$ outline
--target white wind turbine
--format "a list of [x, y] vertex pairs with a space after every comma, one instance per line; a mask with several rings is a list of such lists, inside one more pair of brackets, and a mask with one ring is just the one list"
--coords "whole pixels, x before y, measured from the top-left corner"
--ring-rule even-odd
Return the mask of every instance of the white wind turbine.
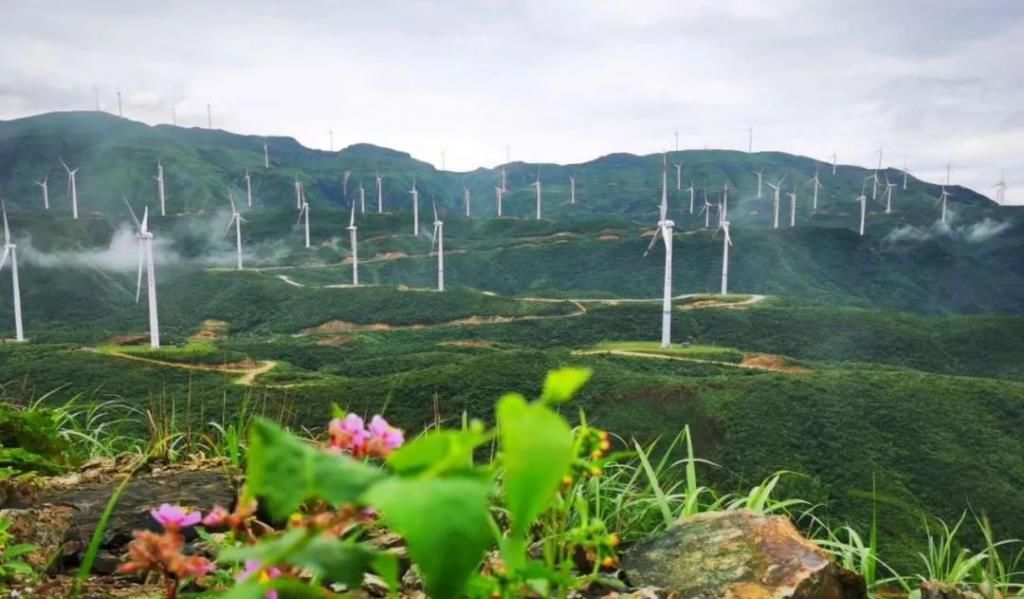
[[790, 199], [790, 228], [795, 227], [796, 220], [796, 216], [797, 196], [796, 189], [794, 186], [793, 192], [786, 192]]
[[752, 171], [757, 175], [757, 197], [758, 199], [762, 198], [762, 184], [764, 168], [760, 168], [762, 169]]
[[296, 224], [304, 220], [304, 225], [305, 247], [307, 249], [311, 247], [310, 240], [310, 206], [303, 196], [298, 219]]
[[501, 185], [502, 193], [506, 193], [508, 189], [506, 183], [506, 171], [505, 166], [502, 166], [501, 173]]
[[952, 193], [947, 191], [945, 186], [942, 186], [941, 190], [941, 194], [936, 203], [941, 203], [941, 223], [945, 224], [947, 220], [947, 201], [949, 197], [952, 197]]
[[76, 174], [80, 168], [71, 169], [62, 159], [59, 159], [68, 176], [68, 192], [72, 204], [73, 218], [77, 220], [78, 218], [78, 206], [77, 189]]
[[140, 244], [137, 280], [136, 303], [140, 302], [143, 273], [144, 269], [146, 277], [150, 335], [150, 346], [155, 349], [160, 347], [159, 327], [158, 320], [155, 269], [153, 249], [153, 235], [148, 228], [148, 206], [144, 208], [143, 220], [139, 221], [125, 198], [132, 218], [138, 228], [136, 236]]
[[706, 190], [703, 190], [703, 197], [704, 203], [700, 213], [705, 214], [705, 224], [704, 228], [707, 229], [710, 227], [710, 220], [711, 210], [715, 206], [708, 201], [707, 196]]
[[1007, 183], [1005, 181], [1005, 172], [1001, 172], [1000, 180], [994, 187], [996, 190], [996, 202], [999, 204], [1003, 204], [1005, 201], [1005, 195], [1007, 187]]
[[693, 214], [695, 208], [694, 203], [695, 205], [695, 189], [693, 181], [691, 179], [690, 186], [684, 191], [688, 191], [690, 195], [689, 208], [689, 214]]
[[903, 170], [902, 175], [903, 179], [902, 184], [902, 189], [907, 191], [907, 181], [908, 177], [907, 160], [905, 155], [903, 163]]
[[360, 213], [364, 215], [366, 211], [365, 200], [365, 188], [360, 180], [359, 187], [359, 191]]
[[242, 238], [241, 233], [241, 223], [246, 220], [243, 219], [237, 208], [230, 187], [228, 190], [228, 197], [231, 208], [231, 216], [224, 232], [225, 237], [230, 231], [233, 224], [235, 228], [236, 250], [237, 263], [236, 270], [243, 270]]
[[854, 200], [860, 202], [860, 213], [859, 236], [865, 236], [867, 205], [867, 197], [863, 192]]
[[728, 290], [729, 249], [732, 245], [730, 234], [730, 222], [727, 220], [722, 220], [719, 225], [719, 229], [723, 231], [723, 253], [722, 262], [721, 285], [721, 295], [727, 295]]
[[646, 257], [657, 242], [659, 235], [664, 242], [665, 250], [665, 263], [662, 314], [661, 341], [661, 348], [668, 348], [671, 343], [672, 291], [672, 264], [673, 232], [674, 222], [668, 218], [667, 167], [667, 158], [663, 156], [662, 194], [658, 226], [644, 255]]
[[541, 219], [542, 206], [542, 185], [540, 177], [540, 170], [539, 168], [535, 182], [530, 185], [536, 187], [536, 219], [539, 220]]
[[418, 197], [419, 199], [418, 191], [416, 187], [416, 178], [414, 177], [410, 193], [412, 197], [414, 225], [414, 235], [419, 237], [419, 222]]
[[766, 184], [773, 189], [774, 194], [773, 198], [774, 208], [774, 213], [773, 228], [777, 229], [779, 228], [780, 206], [780, 191], [782, 183], [788, 174], [788, 172], [780, 178], [776, 184], [769, 182]]
[[812, 184], [813, 188], [812, 211], [817, 212], [818, 194], [819, 190], [823, 187], [820, 181], [819, 174], [819, 170], [816, 166], [815, 176], [809, 182]]
[[569, 177], [570, 181], [570, 204], [575, 204], [576, 187], [575, 182], [576, 184], [576, 178], [573, 174]]
[[161, 216], [165, 216], [165, 191], [163, 169], [161, 161], [158, 159], [157, 174], [154, 178], [157, 183], [159, 204]]
[[877, 192], [880, 186], [881, 180], [880, 182], [879, 173], [882, 169], [883, 148], [879, 148], [877, 151], [878, 155], [878, 165], [875, 171], [874, 176], [874, 180], [872, 192], [872, 200], [877, 200]]
[[250, 174], [248, 169], [245, 169], [245, 173], [244, 180], [246, 185], [247, 207], [251, 209], [253, 206], [252, 192], [251, 179]]
[[464, 192], [463, 196], [465, 208], [465, 213], [467, 218], [471, 216], [471, 193], [468, 187], [463, 183], [463, 188]]
[[296, 173], [294, 182], [294, 186], [296, 201], [296, 208], [301, 211], [304, 199], [304, 195], [301, 182], [300, 182]]
[[836, 176], [837, 158], [837, 154], [838, 153], [834, 152], [832, 158], [833, 158], [832, 165], [832, 174]]
[[264, 160], [264, 165], [265, 169], [269, 169], [269, 157], [268, 144], [264, 142], [263, 146]]
[[41, 181], [34, 181], [35, 185], [40, 187], [42, 192], [43, 201], [45, 210], [49, 210], [48, 187], [48, 175]]
[[346, 202], [348, 200], [347, 187], [347, 183], [351, 176], [351, 171], [347, 170], [343, 172], [343, 197]]
[[437, 287], [438, 291], [444, 291], [444, 257], [443, 234], [443, 222], [439, 218], [437, 210], [436, 203], [433, 203], [433, 209], [434, 217], [431, 253], [436, 253], [438, 259], [437, 264]]
[[352, 274], [352, 282], [353, 286], [359, 286], [358, 269], [357, 227], [355, 223], [355, 205], [353, 204], [351, 209], [350, 218], [350, 223], [347, 228], [350, 235], [350, 247], [353, 261]]
[[682, 162], [678, 163], [673, 163], [675, 167], [676, 171], [676, 185], [677, 191], [681, 191], [681, 178]]
[[377, 205], [378, 209], [378, 214], [382, 214], [382, 178], [379, 174], [379, 172], [375, 172], [376, 186]]
[[502, 217], [502, 211], [503, 189], [499, 186], [495, 186], [496, 196], [496, 206], [497, 217]]
[[15, 320], [15, 340], [20, 342], [24, 340], [19, 279], [16, 246], [11, 240], [6, 211], [6, 206], [4, 202], [0, 202], [0, 207], [2, 207], [4, 231], [4, 247], [2, 257], [0, 260], [0, 271], [10, 257], [11, 263], [11, 267], [13, 298], [13, 304]]
[[720, 222], [724, 221], [728, 219], [728, 194], [729, 190], [728, 181], [726, 181], [723, 187], [723, 199], [721, 205], [719, 217]]
[[885, 214], [891, 214], [892, 206], [892, 200], [893, 190], [897, 185], [897, 183], [892, 183], [885, 175], [885, 199], [886, 203]]

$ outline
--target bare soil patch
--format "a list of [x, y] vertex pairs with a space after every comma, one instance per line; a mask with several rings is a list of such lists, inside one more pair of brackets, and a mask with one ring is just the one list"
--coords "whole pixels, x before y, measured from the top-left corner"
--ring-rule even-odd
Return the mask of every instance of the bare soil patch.
[[349, 344], [353, 342], [352, 337], [340, 336], [332, 336], [317, 340], [314, 345], [323, 346], [341, 346]]
[[812, 371], [807, 368], [790, 364], [781, 356], [769, 354], [750, 354], [745, 356], [740, 365], [744, 367], [781, 372], [794, 373], [807, 373]]

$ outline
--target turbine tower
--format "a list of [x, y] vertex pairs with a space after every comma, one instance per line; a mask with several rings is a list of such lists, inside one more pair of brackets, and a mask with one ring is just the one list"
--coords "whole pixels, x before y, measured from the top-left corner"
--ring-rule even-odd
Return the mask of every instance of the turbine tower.
[[872, 200], [877, 200], [877, 194], [880, 182], [879, 173], [881, 170], [883, 152], [883, 148], [879, 148], [876, 152], [877, 152], [879, 157], [878, 161], [878, 165], [873, 175]]
[[707, 229], [710, 227], [710, 216], [713, 205], [708, 201], [707, 196], [706, 190], [703, 190], [703, 194], [704, 204], [700, 212], [705, 215], [705, 224], [704, 228]]
[[728, 181], [726, 181], [723, 187], [723, 195], [722, 202], [720, 210], [719, 218], [720, 222], [728, 219], [728, 194], [729, 190]]
[[41, 188], [44, 206], [44, 210], [49, 210], [48, 187], [48, 175], [41, 181], [35, 181], [35, 185], [39, 186]]
[[154, 178], [157, 183], [158, 193], [158, 197], [160, 208], [160, 212], [161, 216], [165, 216], [165, 192], [163, 170], [162, 164], [160, 160], [158, 160], [157, 171], [156, 177]]
[[1005, 201], [1005, 195], [1007, 187], [1007, 183], [1005, 181], [1005, 172], [1001, 172], [1001, 176], [1000, 180], [994, 187], [996, 190], [996, 202], [999, 204], [1003, 204]]
[[837, 158], [837, 154], [838, 153], [834, 152], [832, 158], [833, 158], [832, 165], [832, 174], [836, 176]]
[[760, 199], [762, 198], [762, 183], [764, 168], [752, 171], [757, 175], [757, 198]]
[[907, 162], [906, 155], [903, 162], [903, 169], [902, 178], [903, 176], [902, 189], [907, 191], [907, 181], [908, 177]]
[[0, 260], [0, 271], [10, 257], [11, 263], [11, 268], [13, 299], [13, 304], [15, 320], [15, 340], [19, 342], [24, 341], [24, 336], [22, 318], [21, 301], [16, 246], [12, 241], [7, 218], [5, 202], [0, 202], [0, 207], [2, 207], [4, 231], [4, 247], [2, 257]]
[[232, 213], [224, 232], [225, 237], [230, 231], [233, 224], [235, 228], [236, 248], [237, 263], [236, 270], [243, 270], [242, 240], [241, 233], [241, 224], [244, 220], [239, 212], [233, 199], [233, 195], [229, 187], [228, 192], [228, 196]]
[[952, 193], [947, 191], [945, 186], [942, 186], [941, 194], [936, 203], [941, 202], [941, 223], [945, 224], [947, 221], [947, 202], [948, 198], [952, 196]]
[[72, 204], [73, 219], [78, 219], [78, 206], [77, 189], [76, 174], [80, 168], [70, 169], [68, 166], [62, 159], [59, 159], [68, 176], [68, 194]]
[[570, 204], [575, 204], [576, 178], [573, 174], [569, 177], [570, 181]]
[[892, 200], [893, 190], [898, 184], [890, 182], [886, 174], [885, 179], [885, 197], [886, 203], [885, 214], [891, 214], [892, 206]]
[[541, 219], [542, 207], [542, 185], [540, 177], [540, 169], [538, 168], [537, 176], [535, 182], [530, 184], [536, 188], [536, 219], [539, 220]]
[[437, 267], [437, 287], [438, 291], [444, 291], [444, 257], [443, 234], [443, 222], [439, 218], [437, 211], [436, 203], [433, 203], [433, 209], [434, 217], [431, 253], [436, 252], [438, 258]]
[[693, 214], [694, 210], [695, 196], [695, 189], [693, 181], [691, 179], [690, 186], [684, 191], [688, 191], [690, 195], [689, 208], [689, 214]]
[[677, 191], [681, 191], [681, 178], [682, 162], [678, 163], [673, 163], [676, 169], [676, 185]]
[[495, 189], [496, 193], [497, 213], [497, 217], [502, 217], [502, 208], [503, 190], [501, 186], [496, 186]]
[[364, 215], [366, 211], [365, 202], [365, 188], [360, 180], [359, 187], [359, 193], [360, 213]]
[[860, 213], [859, 236], [865, 236], [867, 197], [863, 192], [856, 198], [855, 202], [856, 201], [860, 202]]
[[774, 193], [773, 199], [774, 207], [774, 213], [773, 228], [777, 229], [779, 228], [780, 206], [780, 188], [788, 173], [781, 177], [776, 184], [768, 182], [768, 186], [772, 188]]
[[269, 169], [269, 159], [268, 144], [265, 142], [263, 145], [264, 161], [264, 165], [265, 169]]
[[350, 245], [353, 262], [352, 273], [352, 286], [359, 286], [358, 269], [357, 227], [355, 223], [355, 205], [353, 204], [351, 208], [350, 219], [350, 223], [347, 228], [350, 235]]
[[148, 206], [144, 208], [144, 214], [141, 222], [137, 219], [130, 205], [125, 199], [132, 217], [138, 228], [136, 236], [140, 245], [137, 279], [136, 304], [140, 301], [141, 295], [143, 272], [145, 270], [147, 290], [150, 336], [150, 348], [159, 349], [160, 343], [157, 304], [155, 270], [153, 250], [153, 235], [148, 228]]
[[813, 188], [812, 211], [815, 212], [817, 211], [818, 198], [818, 194], [819, 190], [823, 187], [820, 182], [819, 171], [816, 166], [816, 170], [814, 178], [809, 181], [812, 183]]
[[664, 242], [665, 250], [665, 258], [664, 281], [662, 310], [661, 347], [668, 348], [671, 343], [672, 291], [672, 266], [673, 232], [674, 222], [668, 218], [667, 167], [667, 157], [663, 156], [662, 194], [658, 225], [649, 245], [644, 253], [644, 258], [649, 254], [660, 236]]
[[253, 206], [251, 179], [250, 174], [248, 169], [245, 169], [245, 174], [244, 179], [246, 186], [247, 203], [247, 207], [251, 209]]
[[310, 240], [310, 208], [308, 202], [303, 198], [297, 222], [297, 224], [304, 219], [305, 248], [309, 249], [311, 247]]
[[729, 229], [730, 229], [730, 222], [727, 220], [722, 220], [718, 228], [723, 231], [723, 253], [721, 279], [721, 295], [726, 295], [728, 292], [728, 279], [729, 257], [729, 249], [732, 245]]
[[786, 192], [790, 199], [790, 228], [795, 227], [796, 219], [796, 214], [797, 196], [796, 189], [794, 186], [793, 192]]
[[376, 186], [377, 205], [378, 209], [378, 214], [382, 214], [382, 178], [379, 174], [379, 172], [375, 172]]
[[351, 171], [347, 170], [343, 172], [343, 197], [346, 202], [348, 200], [347, 187], [347, 183], [351, 176]]
[[299, 180], [296, 172], [294, 183], [294, 187], [296, 200], [296, 208], [301, 210], [304, 199], [304, 195], [301, 182]]
[[414, 235], [419, 237], [419, 224], [418, 201], [418, 192], [416, 186], [416, 180], [414, 176], [410, 193], [412, 197], [414, 226]]
[[464, 192], [463, 196], [465, 208], [465, 214], [468, 219], [471, 215], [471, 193], [468, 187], [463, 183], [463, 188]]

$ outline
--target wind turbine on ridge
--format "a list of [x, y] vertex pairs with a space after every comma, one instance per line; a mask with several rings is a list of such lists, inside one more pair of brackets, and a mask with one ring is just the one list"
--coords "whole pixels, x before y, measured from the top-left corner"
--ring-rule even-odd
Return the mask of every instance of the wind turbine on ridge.
[[817, 211], [818, 198], [818, 194], [819, 190], [824, 186], [820, 183], [819, 170], [816, 166], [815, 176], [808, 182], [812, 184], [813, 190], [812, 209], [813, 213]]
[[125, 197], [125, 201], [133, 220], [138, 228], [136, 237], [140, 245], [137, 279], [136, 303], [139, 303], [141, 297], [142, 281], [144, 269], [146, 278], [150, 336], [150, 347], [156, 349], [160, 348], [160, 339], [157, 306], [155, 263], [153, 251], [153, 243], [154, 237], [148, 226], [148, 206], [144, 208], [143, 218], [140, 222]]
[[541, 219], [542, 206], [542, 185], [540, 177], [540, 167], [538, 170], [535, 182], [530, 185], [536, 187], [536, 219], [539, 220]]
[[350, 223], [347, 228], [350, 235], [350, 247], [353, 261], [352, 274], [352, 286], [359, 286], [358, 269], [357, 227], [355, 223], [355, 205], [353, 204], [351, 208], [350, 219]]
[[42, 192], [43, 201], [45, 210], [49, 210], [48, 187], [48, 174], [42, 181], [36, 180], [34, 183], [35, 185], [40, 187]]
[[722, 219], [719, 225], [719, 229], [724, 233], [723, 240], [722, 269], [721, 274], [721, 295], [727, 295], [728, 291], [729, 249], [732, 245], [730, 233], [730, 222], [726, 219]]
[[832, 165], [832, 174], [836, 176], [837, 160], [837, 154], [838, 153], [834, 152], [832, 158], [833, 158]]
[[703, 213], [705, 216], [705, 224], [704, 228], [706, 229], [710, 228], [710, 219], [711, 211], [714, 205], [708, 201], [706, 190], [702, 190], [704, 203], [699, 213]]
[[681, 172], [683, 164], [681, 163], [673, 163], [676, 169], [676, 185], [677, 191], [681, 191]]
[[902, 179], [903, 177], [902, 186], [902, 190], [907, 190], [908, 177], [907, 160], [905, 154], [904, 158], [903, 165]]
[[893, 183], [889, 181], [887, 174], [885, 177], [885, 201], [886, 203], [885, 214], [891, 214], [892, 206], [892, 200], [893, 190], [897, 185], [897, 183]]
[[786, 192], [790, 199], [790, 226], [791, 228], [795, 227], [796, 219], [797, 191], [795, 186], [792, 192]]
[[375, 172], [376, 186], [377, 206], [378, 210], [378, 214], [381, 214], [383, 212], [382, 207], [382, 178], [379, 174], [379, 172]]
[[59, 159], [68, 176], [68, 191], [72, 204], [73, 217], [76, 221], [78, 218], [78, 204], [77, 191], [76, 174], [80, 168], [71, 169], [62, 159]]
[[570, 178], [570, 204], [573, 205], [575, 204], [576, 187], [576, 179], [575, 175], [570, 175], [569, 180]]
[[246, 187], [247, 207], [251, 209], [253, 207], [252, 190], [250, 173], [247, 167], [245, 170], [244, 180]]
[[228, 190], [228, 197], [231, 208], [231, 217], [224, 231], [225, 237], [230, 231], [233, 224], [235, 228], [236, 251], [237, 263], [236, 270], [243, 270], [243, 258], [242, 247], [241, 224], [244, 220], [238, 210], [234, 201], [230, 187]]
[[463, 183], [463, 188], [464, 192], [463, 197], [464, 201], [465, 213], [468, 219], [471, 215], [471, 193], [468, 187]]
[[269, 156], [268, 145], [265, 141], [263, 144], [264, 161], [264, 165], [265, 169], [269, 169]]
[[310, 206], [303, 196], [298, 219], [296, 225], [304, 219], [305, 248], [309, 249], [311, 247], [310, 240]]
[[860, 214], [859, 235], [864, 237], [866, 226], [867, 198], [862, 188], [861, 194], [854, 200], [860, 202]]
[[158, 191], [158, 197], [161, 216], [165, 216], [165, 196], [164, 177], [162, 163], [159, 159], [158, 161], [156, 178], [154, 178], [157, 183]]
[[438, 291], [444, 291], [444, 257], [443, 234], [443, 223], [440, 219], [437, 211], [436, 202], [432, 202], [434, 215], [431, 254], [436, 253], [438, 258], [437, 265], [437, 287]]
[[672, 291], [672, 264], [673, 232], [674, 222], [668, 218], [667, 165], [667, 156], [663, 155], [662, 194], [658, 225], [650, 243], [643, 255], [646, 257], [654, 246], [660, 236], [664, 242], [665, 250], [665, 260], [662, 314], [661, 339], [660, 346], [667, 349], [671, 343]]
[[298, 174], [296, 172], [294, 183], [295, 194], [296, 200], [296, 208], [301, 210], [303, 205], [304, 199], [304, 195], [302, 185], [298, 178]]
[[941, 202], [941, 223], [945, 224], [947, 221], [947, 201], [949, 197], [952, 197], [952, 193], [947, 191], [945, 184], [941, 188], [941, 194], [936, 203]]
[[994, 186], [993, 186], [996, 190], [996, 202], [1000, 204], [1004, 203], [1005, 199], [1005, 193], [1007, 188], [1007, 184], [1005, 181], [1005, 173], [1004, 170], [1001, 174], [1000, 181]]
[[764, 168], [752, 171], [756, 174], [758, 183], [757, 184], [757, 197], [758, 199], [762, 198], [762, 183]]
[[24, 342], [24, 338], [20, 290], [16, 245], [12, 243], [11, 238], [6, 211], [6, 206], [5, 202], [0, 201], [0, 209], [2, 207], [4, 232], [4, 247], [2, 257], [0, 260], [0, 272], [10, 257], [11, 263], [12, 289], [13, 295], [13, 305], [15, 321], [15, 340], [19, 342]]
[[502, 217], [502, 203], [504, 190], [499, 186], [495, 186], [496, 198], [496, 215], [498, 218]]
[[695, 207], [694, 205], [695, 203], [695, 188], [694, 183], [691, 179], [690, 186], [684, 191], [688, 191], [690, 193], [689, 210], [689, 214], [693, 215]]
[[365, 200], [365, 189], [360, 179], [359, 186], [359, 193], [360, 213], [364, 215], [366, 211]]
[[773, 198], [774, 208], [774, 214], [773, 229], [779, 229], [780, 205], [780, 192], [781, 186], [788, 173], [786, 173], [780, 178], [776, 184], [769, 182], [766, 184], [773, 189], [774, 194]]
[[415, 175], [412, 184], [412, 188], [409, 193], [411, 194], [413, 207], [414, 229], [414, 236], [419, 236], [419, 214], [418, 203], [419, 195], [416, 186], [416, 180]]

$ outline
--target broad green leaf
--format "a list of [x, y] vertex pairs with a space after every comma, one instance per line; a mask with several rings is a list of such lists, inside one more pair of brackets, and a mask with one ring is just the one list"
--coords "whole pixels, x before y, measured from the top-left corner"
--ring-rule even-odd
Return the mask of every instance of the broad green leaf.
[[575, 394], [589, 379], [592, 373], [591, 369], [585, 368], [566, 367], [549, 372], [544, 383], [540, 402], [551, 404], [563, 403], [569, 401]]
[[268, 420], [259, 419], [251, 426], [247, 473], [247, 488], [250, 493], [262, 499], [269, 512], [276, 518], [285, 518], [294, 512], [306, 500], [321, 499], [334, 506], [355, 502], [374, 483], [384, 477], [383, 473], [375, 468], [346, 456], [315, 448]]
[[417, 438], [391, 454], [386, 463], [396, 472], [402, 474], [414, 474], [426, 471], [435, 475], [451, 470], [471, 467], [473, 452], [489, 438], [480, 424], [475, 424], [465, 430], [444, 430], [432, 432]]
[[430, 596], [435, 599], [451, 599], [461, 596], [465, 584], [478, 567], [484, 552], [492, 542], [491, 524], [488, 503], [489, 479], [482, 477], [460, 477], [435, 478], [390, 478], [372, 487], [366, 495], [367, 502], [378, 510], [384, 523], [405, 538], [410, 556], [420, 569]]
[[565, 420], [542, 403], [528, 404], [522, 396], [509, 393], [500, 399], [497, 408], [497, 417], [503, 457], [506, 505], [510, 513], [511, 532], [513, 536], [523, 537], [534, 520], [544, 511], [570, 469], [573, 447], [572, 432]]

